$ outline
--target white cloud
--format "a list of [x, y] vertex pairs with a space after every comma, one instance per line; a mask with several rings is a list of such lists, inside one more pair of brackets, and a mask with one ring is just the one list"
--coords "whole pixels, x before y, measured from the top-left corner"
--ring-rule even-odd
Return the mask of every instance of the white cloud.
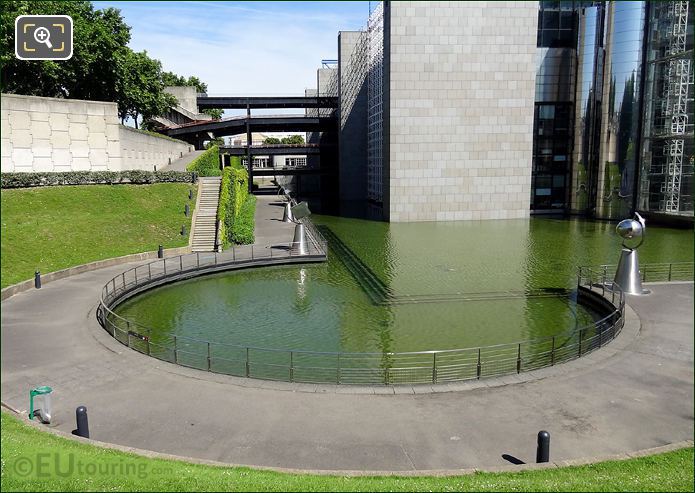
[[311, 2], [312, 5], [258, 2], [96, 2], [96, 8], [112, 6], [120, 8], [127, 24], [132, 26], [131, 47], [137, 51], [146, 50], [152, 57], [160, 60], [165, 69], [185, 76], [196, 75], [208, 84], [208, 93], [221, 95], [244, 94], [303, 94], [306, 87], [316, 87], [316, 71], [323, 58], [337, 58], [337, 34], [339, 30], [349, 30], [361, 27], [367, 20], [366, 2], [354, 3]]

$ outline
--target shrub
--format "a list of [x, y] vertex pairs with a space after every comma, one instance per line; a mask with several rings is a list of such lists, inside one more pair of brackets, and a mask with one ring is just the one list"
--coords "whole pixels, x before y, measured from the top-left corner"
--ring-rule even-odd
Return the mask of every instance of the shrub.
[[176, 171], [160, 171], [126, 170], [124, 171], [81, 171], [59, 172], [13, 172], [0, 174], [1, 185], [2, 189], [49, 186], [103, 184], [144, 184], [168, 182], [181, 182], [188, 183], [193, 182], [193, 173]]
[[229, 246], [230, 242], [227, 232], [231, 230], [231, 222], [234, 212], [230, 205], [232, 202], [232, 173], [230, 168], [226, 168], [222, 176], [220, 192], [220, 197], [218, 205], [217, 216], [220, 223], [220, 236], [223, 248], [227, 248]]
[[212, 146], [189, 163], [186, 169], [190, 172], [196, 172], [200, 176], [206, 177], [211, 176], [220, 176], [221, 172], [219, 168], [219, 150], [218, 146]]
[[247, 195], [246, 199], [234, 221], [231, 232], [231, 241], [237, 244], [249, 244], [254, 243], [255, 239], [254, 233], [255, 225], [254, 217], [255, 213], [256, 199], [255, 195]]
[[254, 243], [254, 229], [255, 197], [248, 194], [248, 174], [246, 169], [241, 166], [241, 159], [234, 155], [231, 159], [231, 166], [226, 167], [222, 176], [220, 195], [217, 214], [220, 225], [223, 248], [228, 247], [231, 243], [242, 244]]

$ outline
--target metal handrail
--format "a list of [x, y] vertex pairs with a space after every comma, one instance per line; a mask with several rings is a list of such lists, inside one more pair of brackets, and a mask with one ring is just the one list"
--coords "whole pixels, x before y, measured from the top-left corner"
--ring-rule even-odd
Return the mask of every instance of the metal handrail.
[[[695, 262], [672, 262], [670, 263], [644, 263], [640, 264], [640, 272], [642, 282], [653, 282], [690, 281], [695, 277]], [[603, 264], [595, 267], [595, 269], [606, 270], [615, 272], [617, 265], [613, 264]], [[650, 278], [647, 274], [650, 274]]]
[[[442, 383], [513, 373], [550, 366], [580, 357], [608, 343], [618, 335], [624, 323], [625, 296], [620, 288], [609, 281], [608, 266], [578, 268], [578, 297], [600, 295], [612, 306], [607, 315], [591, 324], [548, 337], [471, 348], [401, 352], [328, 352], [256, 347], [209, 341], [187, 336], [174, 336], [169, 343], [151, 341], [152, 329], [114, 313], [112, 309], [128, 294], [139, 288], [163, 279], [172, 279], [195, 272], [276, 259], [294, 258], [300, 263], [303, 256], [291, 256], [291, 243], [285, 255], [256, 255], [253, 246], [245, 248], [249, 256], [241, 255], [236, 248], [225, 254], [202, 254], [214, 257], [214, 262], [200, 264], [200, 253], [163, 259], [132, 268], [113, 278], [103, 288], [98, 310], [98, 318], [103, 327], [118, 341], [138, 351], [163, 360], [212, 372], [265, 379], [319, 383], [353, 384]], [[309, 234], [315, 243], [326, 251], [327, 243], [322, 236], [313, 237], [315, 227], [307, 220]], [[215, 354], [216, 347], [240, 351], [244, 357], [219, 356]], [[184, 270], [184, 258], [196, 257], [196, 265]], [[276, 355], [281, 360], [268, 361], [258, 355]], [[167, 273], [167, 260], [175, 267]], [[205, 351], [194, 351], [196, 344]]]

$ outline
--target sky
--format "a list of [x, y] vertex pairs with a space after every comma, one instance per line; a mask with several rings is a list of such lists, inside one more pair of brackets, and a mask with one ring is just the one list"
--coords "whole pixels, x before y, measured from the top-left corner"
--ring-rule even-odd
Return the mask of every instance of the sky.
[[337, 59], [337, 35], [339, 30], [356, 30], [366, 25], [369, 9], [369, 1], [339, 2], [289, 2], [173, 1], [155, 2], [133, 1], [99, 1], [94, 3], [96, 9], [117, 7], [131, 29], [130, 47], [136, 51], [146, 50], [150, 56], [161, 61], [165, 70], [186, 76], [195, 75], [208, 84], [208, 95], [304, 95], [304, 88], [316, 88], [316, 69], [321, 66], [321, 59]]

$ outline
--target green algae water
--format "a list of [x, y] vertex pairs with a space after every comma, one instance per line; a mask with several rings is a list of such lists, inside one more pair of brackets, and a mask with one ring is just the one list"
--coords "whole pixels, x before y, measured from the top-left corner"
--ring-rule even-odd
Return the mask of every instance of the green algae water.
[[[397, 224], [314, 215], [314, 222], [323, 229], [331, 245], [327, 263], [255, 268], [207, 276], [160, 287], [125, 302], [116, 309], [117, 314], [151, 328], [153, 342], [176, 335], [225, 344], [263, 348], [328, 352], [399, 352], [466, 348], [523, 341], [561, 334], [592, 322], [595, 315], [575, 302], [576, 271], [578, 265], [616, 264], [621, 246], [612, 223], [540, 218], [478, 222], [450, 222]], [[641, 263], [693, 261], [693, 230], [679, 230], [650, 226], [640, 253]]]

